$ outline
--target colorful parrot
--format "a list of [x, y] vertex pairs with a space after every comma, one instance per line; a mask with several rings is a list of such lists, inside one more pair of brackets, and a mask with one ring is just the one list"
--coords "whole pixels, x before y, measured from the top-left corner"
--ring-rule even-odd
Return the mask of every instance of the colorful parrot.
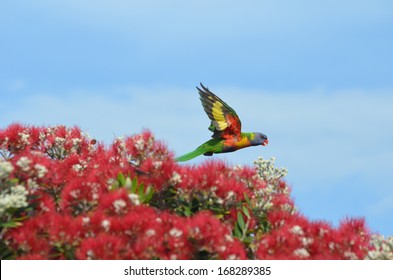
[[255, 132], [241, 132], [241, 122], [235, 111], [227, 104], [200, 83], [202, 89], [197, 87], [203, 107], [211, 122], [209, 130], [213, 132], [212, 139], [204, 143], [192, 152], [186, 154], [176, 158], [175, 161], [182, 162], [190, 160], [200, 155], [211, 156], [215, 153], [223, 153], [232, 152], [247, 147], [260, 145], [265, 146], [268, 144], [267, 136], [261, 133]]

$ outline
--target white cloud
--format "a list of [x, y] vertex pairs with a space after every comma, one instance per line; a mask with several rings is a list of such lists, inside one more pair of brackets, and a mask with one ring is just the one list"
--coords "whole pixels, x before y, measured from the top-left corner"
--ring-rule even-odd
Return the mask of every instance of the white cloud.
[[[342, 176], [347, 172], [359, 172], [367, 176], [380, 175], [389, 168], [393, 168], [393, 149], [390, 143], [393, 136], [393, 113], [391, 109], [393, 104], [393, 91], [386, 90], [364, 91], [357, 90], [329, 92], [323, 92], [319, 90], [304, 92], [247, 92], [239, 90], [223, 90], [217, 91], [230, 96], [243, 120], [244, 127], [248, 129], [261, 130], [270, 136], [271, 149], [288, 159], [285, 161], [296, 169], [299, 162], [311, 164], [318, 168], [309, 175], [317, 177], [323, 176], [330, 177]], [[236, 98], [236, 96], [245, 96], [248, 98]]]
[[[393, 95], [391, 91], [362, 91], [358, 90], [327, 92], [312, 90], [305, 92], [271, 92], [221, 88], [211, 89], [233, 106], [241, 118], [244, 130], [263, 132], [269, 136], [270, 142], [268, 147], [245, 150], [235, 155], [229, 154], [225, 156], [231, 161], [252, 162], [256, 157], [256, 153], [268, 156], [274, 155], [293, 172], [302, 173], [307, 165], [315, 168], [307, 177], [312, 178], [328, 177], [332, 179], [358, 172], [368, 177], [380, 176], [389, 169], [393, 169], [393, 149], [391, 145], [393, 121]], [[45, 93], [30, 95], [3, 115], [3, 123], [17, 121], [56, 124], [54, 123], [78, 124], [95, 136], [109, 143], [114, 135], [128, 134], [137, 132], [144, 128], [149, 128], [179, 153], [192, 149], [211, 136], [206, 128], [210, 124], [199, 103], [198, 95], [193, 87], [187, 89], [158, 87], [150, 88], [125, 87], [98, 91], [80, 90], [69, 93], [58, 92], [53, 94]]]

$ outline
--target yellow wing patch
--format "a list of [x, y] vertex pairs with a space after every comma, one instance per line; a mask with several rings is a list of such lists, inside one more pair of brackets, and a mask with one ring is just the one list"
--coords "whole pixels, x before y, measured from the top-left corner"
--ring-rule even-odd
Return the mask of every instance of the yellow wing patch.
[[197, 87], [203, 107], [206, 113], [211, 121], [211, 125], [209, 126], [209, 130], [213, 132], [212, 138], [222, 138], [227, 139], [235, 137], [240, 138], [241, 128], [241, 123], [239, 118], [234, 110], [218, 97], [201, 84], [202, 89]]
[[221, 102], [217, 101], [216, 100], [213, 104], [212, 109], [212, 114], [214, 118], [215, 122], [215, 126], [217, 127], [219, 131], [221, 131], [225, 130], [228, 126], [224, 113], [222, 109], [223, 105]]

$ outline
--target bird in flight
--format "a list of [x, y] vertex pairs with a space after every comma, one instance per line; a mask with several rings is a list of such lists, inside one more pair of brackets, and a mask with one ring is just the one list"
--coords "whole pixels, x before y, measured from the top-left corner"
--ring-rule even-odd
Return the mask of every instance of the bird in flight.
[[208, 129], [213, 132], [212, 139], [205, 142], [193, 151], [178, 157], [174, 159], [179, 162], [182, 162], [190, 160], [200, 155], [211, 156], [214, 154], [232, 152], [244, 148], [252, 146], [266, 146], [268, 142], [267, 136], [258, 132], [241, 132], [241, 122], [237, 114], [233, 109], [201, 83], [201, 88], [197, 87], [203, 107], [208, 116], [211, 121], [211, 124]]

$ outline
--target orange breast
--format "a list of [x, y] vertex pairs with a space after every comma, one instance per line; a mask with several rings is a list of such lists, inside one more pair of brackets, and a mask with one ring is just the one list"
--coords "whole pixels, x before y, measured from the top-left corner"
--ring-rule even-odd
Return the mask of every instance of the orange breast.
[[244, 137], [243, 137], [239, 140], [235, 138], [227, 139], [224, 143], [226, 147], [231, 147], [235, 149], [235, 150], [243, 148], [248, 147], [250, 146], [250, 142], [248, 138]]

